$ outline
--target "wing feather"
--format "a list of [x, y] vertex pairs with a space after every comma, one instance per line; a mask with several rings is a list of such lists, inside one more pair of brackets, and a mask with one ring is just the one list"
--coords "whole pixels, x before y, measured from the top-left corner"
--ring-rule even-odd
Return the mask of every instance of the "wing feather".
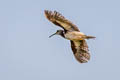
[[90, 61], [90, 56], [88, 48], [88, 46], [85, 40], [80, 40], [82, 41], [71, 41], [71, 47], [75, 57], [80, 63], [84, 63], [88, 62], [89, 59]]
[[76, 27], [77, 26], [73, 24], [73, 23], [66, 19], [66, 18], [56, 11], [52, 12], [52, 11], [45, 10], [45, 15], [47, 19], [56, 25], [61, 27], [62, 28], [66, 31], [68, 30], [69, 31], [78, 31], [80, 30]]

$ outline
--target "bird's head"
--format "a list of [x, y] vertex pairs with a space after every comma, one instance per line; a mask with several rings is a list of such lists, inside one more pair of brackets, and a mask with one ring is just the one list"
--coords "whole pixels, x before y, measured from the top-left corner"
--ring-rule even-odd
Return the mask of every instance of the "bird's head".
[[62, 37], [63, 31], [64, 30], [57, 30], [56, 33], [55, 33], [50, 36], [49, 37], [49, 38], [55, 35], [61, 35]]

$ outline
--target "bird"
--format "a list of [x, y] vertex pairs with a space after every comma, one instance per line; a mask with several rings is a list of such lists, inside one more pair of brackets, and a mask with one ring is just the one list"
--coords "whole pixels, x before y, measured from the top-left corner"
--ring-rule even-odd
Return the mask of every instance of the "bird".
[[78, 62], [83, 63], [87, 63], [90, 59], [90, 54], [86, 40], [88, 39], [92, 39], [97, 38], [93, 36], [89, 36], [80, 31], [77, 26], [72, 23], [72, 22], [67, 19], [60, 13], [56, 11], [44, 10], [45, 16], [48, 20], [57, 26], [61, 27], [63, 29], [58, 30], [53, 34], [50, 36], [48, 37], [51, 37], [55, 35], [59, 35], [64, 38], [68, 40], [70, 40], [71, 46], [71, 48], [75, 57]]

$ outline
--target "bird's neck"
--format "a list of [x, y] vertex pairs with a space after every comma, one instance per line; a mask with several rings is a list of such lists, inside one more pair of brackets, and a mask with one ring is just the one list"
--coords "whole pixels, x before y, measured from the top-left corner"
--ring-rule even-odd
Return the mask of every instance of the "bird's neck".
[[62, 32], [60, 35], [64, 38], [65, 38], [65, 35], [64, 34], [66, 33]]

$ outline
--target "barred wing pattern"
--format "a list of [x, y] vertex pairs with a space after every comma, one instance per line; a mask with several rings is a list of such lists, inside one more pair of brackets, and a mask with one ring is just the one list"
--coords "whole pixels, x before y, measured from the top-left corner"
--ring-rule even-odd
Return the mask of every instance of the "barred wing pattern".
[[88, 51], [88, 46], [85, 40], [80, 40], [82, 41], [71, 41], [71, 47], [75, 57], [80, 63], [84, 63], [88, 62], [88, 61], [90, 58], [89, 49]]
[[77, 26], [73, 24], [73, 23], [66, 19], [66, 18], [56, 11], [52, 12], [52, 11], [45, 10], [45, 15], [47, 19], [56, 25], [61, 27], [62, 28], [66, 31], [78, 31], [80, 30], [76, 27]]
[[[52, 11], [45, 10], [45, 15], [47, 19], [56, 25], [59, 26], [64, 29], [65, 33], [68, 31], [68, 32], [71, 31], [69, 32], [73, 31], [77, 31], [80, 32], [80, 31], [77, 27], [77, 26], [73, 24], [73, 23], [66, 19], [66, 18], [56, 11], [52, 12]], [[85, 40], [81, 40], [77, 41], [71, 41], [71, 46], [73, 53], [75, 57], [80, 63], [84, 63], [88, 62], [88, 61], [90, 58], [89, 49], [88, 51], [88, 46]]]

